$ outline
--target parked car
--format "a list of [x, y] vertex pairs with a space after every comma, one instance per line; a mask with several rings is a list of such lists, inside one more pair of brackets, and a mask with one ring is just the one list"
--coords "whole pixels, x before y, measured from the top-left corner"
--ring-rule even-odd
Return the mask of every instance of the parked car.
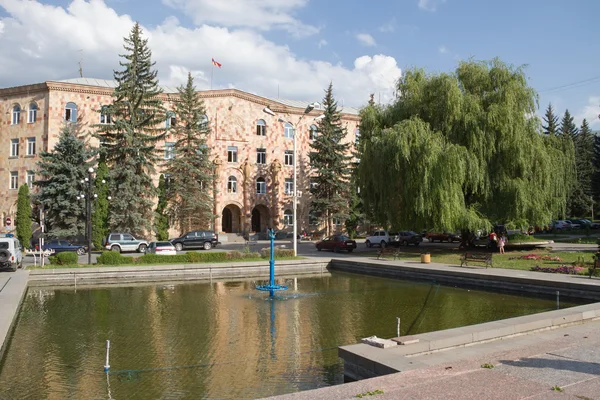
[[324, 250], [332, 250], [337, 253], [342, 250], [345, 250], [351, 253], [357, 246], [355, 241], [346, 236], [340, 235], [334, 235], [317, 242], [315, 245], [318, 251]]
[[86, 247], [81, 245], [71, 243], [70, 241], [64, 240], [51, 240], [42, 245], [42, 250], [54, 250], [54, 253], [67, 252], [75, 252], [79, 255], [82, 255], [86, 253]]
[[387, 231], [383, 230], [379, 230], [372, 233], [366, 237], [365, 243], [367, 247], [371, 247], [377, 245], [383, 248], [387, 247], [391, 243], [390, 235]]
[[401, 231], [392, 235], [391, 237], [391, 244], [397, 247], [401, 246], [399, 245], [407, 246], [411, 244], [417, 246], [424, 240], [421, 235], [416, 233], [412, 231]]
[[571, 226], [569, 227], [572, 229], [579, 229], [583, 226], [578, 222], [577, 221], [579, 220], [565, 220], [565, 224], [566, 223]]
[[460, 234], [456, 233], [445, 232], [434, 232], [432, 231], [427, 233], [425, 237], [430, 241], [428, 242], [433, 242], [437, 241], [442, 242], [446, 241], [450, 243], [455, 242], [460, 242], [461, 238]]
[[6, 236], [0, 237], [0, 268], [7, 268], [15, 272], [16, 272], [18, 268], [22, 268], [23, 262], [22, 248], [19, 240], [11, 235], [12, 236]]
[[175, 246], [171, 242], [165, 241], [161, 241], [159, 242], [153, 242], [149, 243], [147, 250], [147, 254], [166, 255], [175, 255], [177, 254]]
[[134, 252], [145, 253], [147, 249], [148, 245], [148, 241], [141, 239], [137, 239], [130, 234], [126, 233], [110, 233], [107, 237], [105, 244], [105, 249], [117, 252]]
[[179, 238], [170, 240], [170, 241], [175, 247], [177, 251], [181, 251], [185, 249], [196, 248], [202, 248], [209, 251], [213, 247], [215, 247], [221, 243], [218, 240], [218, 235], [211, 231], [192, 231], [187, 233]]
[[564, 220], [553, 220], [551, 226], [550, 225], [551, 230], [566, 230], [571, 229], [571, 223]]

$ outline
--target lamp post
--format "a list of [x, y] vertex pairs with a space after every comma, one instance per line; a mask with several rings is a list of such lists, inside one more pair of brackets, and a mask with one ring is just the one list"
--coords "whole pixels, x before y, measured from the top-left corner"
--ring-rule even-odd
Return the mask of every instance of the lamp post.
[[[83, 193], [77, 196], [77, 199], [86, 199], [86, 237], [88, 256], [88, 264], [91, 265], [92, 263], [91, 257], [92, 243], [92, 223], [91, 219], [92, 215], [92, 198], [97, 198], [97, 194], [92, 194], [93, 180], [93, 176], [94, 170], [91, 166], [87, 171], [89, 176], [79, 182], [84, 186], [84, 190], [88, 193]], [[107, 183], [103, 178], [102, 183]], [[106, 199], [111, 200], [110, 195]]]
[[[288, 123], [292, 124], [293, 146], [293, 191], [292, 195], [293, 207], [293, 250], [294, 256], [297, 256], [297, 203], [298, 199], [297, 184], [297, 149], [296, 126], [299, 125], [304, 116], [320, 105], [317, 102], [308, 104], [304, 112], [300, 117], [295, 125], [294, 124], [279, 117], [277, 122]], [[277, 115], [267, 107], [262, 110], [273, 117]]]

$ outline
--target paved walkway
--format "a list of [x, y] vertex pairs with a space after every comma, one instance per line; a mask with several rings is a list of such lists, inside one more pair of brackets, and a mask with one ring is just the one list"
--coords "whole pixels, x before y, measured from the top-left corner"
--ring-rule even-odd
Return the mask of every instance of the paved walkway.
[[14, 320], [16, 320], [21, 303], [26, 291], [28, 279], [29, 271], [20, 270], [13, 272], [2, 272], [0, 275], [0, 361], [8, 343], [5, 339], [9, 336]]

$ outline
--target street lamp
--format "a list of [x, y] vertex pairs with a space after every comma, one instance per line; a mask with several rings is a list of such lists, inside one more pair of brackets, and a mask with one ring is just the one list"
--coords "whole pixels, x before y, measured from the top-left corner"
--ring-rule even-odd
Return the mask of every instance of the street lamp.
[[[296, 130], [296, 126], [299, 125], [303, 117], [319, 106], [317, 102], [308, 104], [304, 112], [300, 117], [295, 125], [294, 124], [279, 117], [278, 121], [283, 123], [287, 122], [292, 125], [293, 145], [293, 191], [292, 195], [293, 205], [293, 250], [294, 256], [297, 256], [297, 203], [298, 199], [297, 184], [297, 149]], [[273, 116], [277, 115], [267, 107], [262, 110], [267, 114]]]
[[[93, 178], [94, 169], [91, 166], [87, 171], [89, 176], [79, 182], [84, 186], [84, 190], [87, 189], [87, 194], [82, 193], [82, 194], [77, 196], [77, 199], [86, 199], [86, 239], [88, 250], [88, 264], [92, 265], [91, 264], [92, 236], [92, 224], [91, 220], [92, 212], [92, 198], [96, 199], [98, 196], [94, 193], [92, 196]], [[103, 178], [102, 183], [107, 183]], [[106, 199], [111, 200], [110, 195]]]

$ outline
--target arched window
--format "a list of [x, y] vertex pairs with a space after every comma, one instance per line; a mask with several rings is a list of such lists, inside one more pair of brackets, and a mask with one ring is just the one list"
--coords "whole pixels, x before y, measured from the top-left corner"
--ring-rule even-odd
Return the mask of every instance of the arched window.
[[313, 124], [313, 125], [310, 126], [309, 133], [310, 133], [309, 136], [310, 140], [316, 140], [318, 135], [318, 130], [317, 126]]
[[65, 107], [64, 117], [65, 121], [73, 123], [77, 123], [77, 106], [76, 104], [72, 102], [68, 102]]
[[15, 105], [13, 108], [12, 113], [12, 125], [18, 125], [20, 122], [20, 117], [21, 109], [19, 105]]
[[266, 182], [264, 178], [262, 177], [260, 177], [256, 179], [256, 193], [259, 194], [266, 194]]
[[358, 145], [360, 140], [360, 129], [358, 128], [356, 128], [355, 133], [355, 145]]
[[233, 176], [230, 176], [228, 179], [227, 188], [227, 192], [230, 193], [237, 193], [237, 178]]
[[291, 210], [285, 210], [284, 213], [283, 223], [286, 225], [293, 226], [293, 214]]
[[294, 131], [293, 125], [289, 123], [286, 123], [284, 126], [284, 137], [286, 138], [293, 139]]
[[111, 124], [112, 122], [111, 115], [109, 114], [109, 110], [108, 106], [104, 105], [105, 106], [101, 106], [100, 117], [100, 124]]
[[257, 121], [256, 132], [257, 135], [260, 136], [266, 136], [266, 124], [264, 120], [261, 119]]
[[199, 128], [202, 130], [207, 130], [209, 126], [209, 120], [207, 115], [203, 115], [200, 117], [199, 124]]
[[30, 103], [28, 113], [28, 123], [35, 123], [37, 118], [37, 113], [38, 107], [36, 103]]
[[174, 112], [170, 111], [169, 110], [166, 114], [166, 128], [168, 129], [175, 126], [176, 124], [176, 115]]

